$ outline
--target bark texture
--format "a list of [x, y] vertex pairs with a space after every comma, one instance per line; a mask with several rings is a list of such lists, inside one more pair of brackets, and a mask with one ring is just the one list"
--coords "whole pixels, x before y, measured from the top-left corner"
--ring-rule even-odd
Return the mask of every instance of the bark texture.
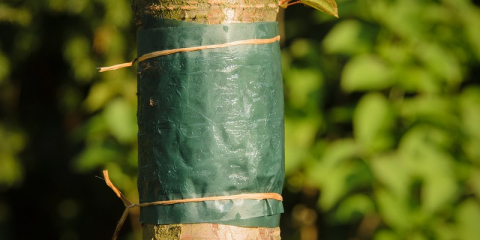
[[212, 239], [231, 240], [249, 239], [262, 240], [275, 240], [280, 239], [280, 228], [251, 228], [209, 223], [202, 223], [198, 224], [183, 224], [161, 225], [156, 225], [148, 224], [143, 227], [143, 239], [180, 239], [184, 240], [203, 239], [208, 240]]
[[135, 16], [136, 25], [141, 27], [141, 17], [146, 15], [160, 18], [208, 24], [237, 23], [262, 22], [275, 21], [278, 10], [278, 1], [276, 0], [188, 0], [133, 0], [132, 6]]
[[[278, 0], [132, 0], [132, 7], [135, 17], [135, 23], [138, 29], [142, 27], [142, 17], [148, 16], [150, 17], [168, 19], [206, 24], [246, 23], [259, 22], [275, 22], [278, 11]], [[166, 239], [170, 240], [181, 239], [233, 239], [237, 240], [244, 239], [280, 239], [280, 228], [245, 227], [208, 223], [201, 223], [197, 224], [177, 224], [165, 225], [143, 224], [143, 239]]]

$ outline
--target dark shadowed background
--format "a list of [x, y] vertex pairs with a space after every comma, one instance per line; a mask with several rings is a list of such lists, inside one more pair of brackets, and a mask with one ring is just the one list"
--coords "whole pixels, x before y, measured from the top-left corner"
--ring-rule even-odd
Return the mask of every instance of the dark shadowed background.
[[[337, 0], [340, 18], [336, 19], [299, 4], [291, 6], [279, 15], [282, 37], [282, 55], [286, 108], [286, 182], [284, 190], [285, 208], [281, 223], [283, 239], [360, 239], [394, 240], [399, 239], [478, 239], [480, 230], [480, 0]], [[136, 71], [132, 68], [98, 74], [95, 68], [129, 61], [136, 56], [136, 37], [129, 0], [5, 0], [0, 3], [0, 239], [56, 239], [67, 240], [88, 239], [109, 240], [124, 208], [122, 203], [99, 177], [102, 169], [108, 169], [112, 180], [132, 202], [137, 202], [136, 179], [137, 154], [136, 133]], [[132, 212], [121, 233], [121, 239], [141, 239], [138, 210]]]

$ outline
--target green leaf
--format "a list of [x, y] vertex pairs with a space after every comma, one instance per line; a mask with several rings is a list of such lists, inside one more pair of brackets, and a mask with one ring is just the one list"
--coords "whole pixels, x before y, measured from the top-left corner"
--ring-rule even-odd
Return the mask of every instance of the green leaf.
[[305, 39], [295, 39], [292, 43], [289, 49], [290, 51], [290, 55], [295, 58], [304, 58], [309, 52], [310, 54], [312, 47], [313, 49], [313, 44], [312, 42]]
[[105, 108], [103, 114], [107, 123], [107, 125], [111, 132], [117, 139], [121, 143], [126, 143], [134, 141], [136, 139], [137, 131], [137, 125], [135, 115], [135, 109], [127, 103], [124, 99], [118, 98], [108, 104]]
[[75, 160], [74, 164], [74, 168], [78, 171], [83, 172], [90, 171], [98, 167], [103, 166], [108, 162], [117, 160], [122, 157], [118, 149], [108, 146], [102, 145], [98, 143], [92, 146], [88, 146]]
[[380, 183], [384, 185], [389, 192], [396, 197], [400, 199], [404, 199], [409, 197], [410, 183], [410, 176], [408, 168], [406, 168], [401, 160], [397, 155], [390, 154], [388, 155], [382, 155], [374, 158], [370, 161], [370, 165], [373, 173]]
[[426, 175], [425, 178], [422, 189], [422, 207], [426, 212], [431, 213], [436, 211], [452, 204], [456, 198], [458, 189], [457, 184], [455, 177], [451, 174], [445, 175], [441, 173], [436, 173], [438, 174]]
[[75, 77], [78, 81], [79, 80], [87, 82], [91, 80], [94, 76], [96, 67], [91, 57], [91, 45], [86, 37], [82, 36], [75, 36], [68, 40], [65, 45], [64, 50], [64, 57], [71, 63]]
[[392, 146], [394, 140], [390, 132], [393, 125], [393, 114], [388, 100], [382, 95], [378, 93], [371, 93], [364, 96], [360, 101], [354, 112], [353, 123], [355, 140], [368, 152], [376, 152], [385, 150]]
[[337, 168], [341, 168], [346, 165], [347, 162], [354, 157], [357, 152], [357, 146], [353, 140], [347, 139], [339, 140], [329, 143], [325, 146], [321, 147], [324, 152], [321, 155], [318, 160], [319, 161], [310, 162], [306, 169], [307, 176], [313, 183], [321, 187], [325, 181], [327, 181], [330, 176], [330, 172], [334, 171]]
[[23, 169], [19, 161], [19, 159], [17, 159], [15, 155], [10, 152], [0, 152], [0, 190], [2, 186], [2, 185], [6, 185], [8, 187], [14, 186], [14, 185], [19, 183], [22, 179], [23, 175]]
[[432, 230], [435, 234], [435, 238], [434, 236], [433, 239], [446, 240], [457, 239], [457, 237], [455, 225], [451, 222], [444, 222], [442, 218], [436, 219], [433, 219], [429, 221], [428, 226], [428, 228]]
[[406, 123], [425, 122], [432, 123], [436, 125], [442, 125], [446, 129], [450, 129], [457, 125], [458, 119], [454, 113], [455, 107], [452, 100], [447, 97], [442, 96], [428, 95], [423, 95], [417, 97], [408, 99], [404, 99], [400, 106], [400, 115], [404, 118]]
[[300, 109], [305, 108], [311, 104], [317, 104], [314, 98], [314, 94], [319, 91], [324, 82], [321, 72], [315, 69], [298, 69], [294, 68], [289, 71], [285, 76], [285, 86], [286, 96], [289, 100], [290, 106]]
[[315, 118], [300, 119], [286, 118], [285, 121], [285, 171], [286, 175], [289, 175], [298, 169], [303, 161], [308, 157], [310, 148], [314, 143], [316, 134], [319, 126], [319, 121]]
[[[477, 7], [473, 7], [473, 3], [469, 2], [462, 5], [462, 11], [457, 11], [461, 14], [458, 14], [463, 23], [465, 33], [467, 41], [469, 42], [471, 51], [476, 55], [477, 60], [480, 60], [480, 32], [477, 30], [480, 29], [480, 9]], [[456, 1], [454, 5], [460, 5]]]
[[400, 77], [398, 78], [402, 80], [398, 82], [399, 86], [408, 92], [417, 92], [431, 94], [441, 93], [441, 87], [433, 73], [430, 72], [423, 68], [416, 66], [409, 66], [409, 67], [400, 71]]
[[476, 86], [474, 87], [469, 87], [463, 90], [459, 98], [460, 102], [460, 109], [462, 125], [464, 133], [471, 136], [480, 137], [480, 87]]
[[350, 92], [353, 91], [378, 90], [384, 89], [391, 86], [394, 82], [394, 78], [393, 71], [384, 63], [382, 59], [374, 55], [362, 55], [352, 58], [346, 65], [342, 74], [341, 79], [341, 85], [343, 89]]
[[0, 122], [0, 191], [2, 186], [11, 187], [21, 182], [23, 175], [23, 169], [18, 153], [25, 148], [25, 138], [22, 133], [12, 129], [10, 125], [3, 126], [2, 122]]
[[374, 240], [400, 240], [401, 238], [399, 237], [393, 232], [389, 230], [382, 229], [375, 233]]
[[329, 144], [326, 148], [325, 153], [321, 157], [322, 167], [326, 169], [331, 169], [339, 166], [345, 162], [345, 161], [354, 157], [358, 150], [355, 142], [351, 139], [344, 139], [342, 140], [338, 140]]
[[456, 213], [457, 231], [457, 235], [458, 239], [467, 240], [476, 240], [480, 234], [480, 229], [477, 224], [480, 223], [480, 204], [476, 201], [472, 199], [467, 199], [458, 206]]
[[[338, 12], [337, 5], [335, 1], [336, 0], [300, 0], [299, 2], [295, 2], [291, 4], [302, 3], [318, 10], [325, 13], [338, 18]], [[279, 6], [285, 8], [288, 6], [288, 1], [281, 1]]]
[[393, 195], [382, 189], [377, 189], [375, 192], [375, 198], [379, 208], [379, 211], [385, 223], [395, 229], [399, 232], [402, 232], [409, 228], [412, 224], [412, 220], [409, 207], [408, 206], [407, 199], [403, 198], [399, 198]]
[[335, 0], [300, 0], [301, 2], [302, 3], [309, 6], [314, 8], [320, 11], [328, 14], [338, 18], [338, 11], [337, 6]]
[[18, 24], [22, 26], [23, 27], [27, 26], [30, 24], [33, 17], [30, 11], [31, 7], [28, 9], [25, 8], [11, 7], [6, 4], [4, 0], [0, 5], [0, 22], [8, 22]]
[[359, 21], [353, 20], [345, 20], [335, 25], [333, 29], [328, 33], [323, 42], [323, 46], [328, 53], [341, 54], [352, 55], [364, 53], [369, 52], [373, 45], [374, 39], [376, 37], [377, 33], [376, 29], [373, 28], [368, 25], [363, 24]]
[[83, 104], [84, 108], [86, 108], [89, 112], [93, 112], [103, 107], [110, 98], [114, 95], [115, 91], [107, 82], [100, 82], [95, 84], [91, 87], [89, 95], [88, 95]]
[[319, 204], [321, 208], [326, 210], [331, 209], [334, 205], [338, 203], [339, 199], [345, 195], [348, 191], [347, 178], [355, 172], [355, 167], [347, 165], [342, 165], [342, 166], [332, 169], [326, 174], [324, 179], [320, 184], [320, 189], [322, 192], [321, 196], [319, 200]]
[[362, 194], [357, 194], [349, 197], [340, 203], [338, 209], [335, 213], [335, 219], [341, 223], [347, 223], [356, 220], [361, 219], [365, 215], [371, 212], [375, 211], [375, 205], [370, 197]]
[[455, 57], [453, 53], [446, 48], [439, 44], [434, 43], [430, 42], [426, 42], [418, 45], [418, 47], [423, 50], [417, 53], [418, 58], [422, 61], [426, 68], [432, 73], [436, 74], [437, 78], [444, 81], [453, 86], [458, 85], [462, 80], [462, 70], [463, 70], [458, 58]]
[[[459, 189], [457, 185], [457, 181], [455, 175], [455, 159], [447, 152], [442, 147], [442, 136], [438, 134], [433, 127], [418, 126], [410, 130], [405, 134], [400, 143], [399, 151], [407, 168], [414, 174], [416, 178], [421, 180], [422, 184], [421, 195], [421, 202], [422, 208], [425, 212], [430, 213], [437, 211], [448, 206], [454, 202], [457, 198]], [[443, 136], [444, 139], [449, 136]]]
[[321, 196], [318, 203], [321, 208], [328, 210], [337, 204], [340, 198], [346, 195], [350, 190], [363, 182], [363, 178], [359, 181], [351, 182], [349, 180], [355, 177], [355, 173], [364, 176], [359, 171], [360, 167], [351, 161], [357, 152], [357, 146], [352, 140], [343, 140], [331, 143], [325, 147], [325, 152], [321, 155], [320, 159], [306, 168], [307, 177], [311, 183], [319, 188], [322, 192]]
[[465, 141], [462, 145], [463, 149], [467, 155], [470, 161], [473, 161], [480, 164], [480, 149], [478, 144], [480, 140], [480, 87], [469, 87], [464, 90], [461, 94], [459, 100], [460, 105], [461, 125], [462, 131], [465, 136]]
[[474, 194], [478, 197], [480, 197], [480, 170], [478, 167], [474, 167], [469, 171], [471, 171], [468, 182], [467, 184]]

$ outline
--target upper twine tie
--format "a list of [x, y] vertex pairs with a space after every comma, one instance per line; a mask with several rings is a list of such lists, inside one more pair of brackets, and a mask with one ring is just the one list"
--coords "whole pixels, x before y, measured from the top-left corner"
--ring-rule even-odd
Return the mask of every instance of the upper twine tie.
[[132, 66], [135, 62], [141, 62], [148, 59], [180, 52], [189, 52], [207, 49], [223, 48], [231, 46], [242, 45], [246, 45], [265, 44], [272, 43], [280, 40], [280, 36], [278, 36], [268, 39], [250, 39], [231, 42], [227, 43], [210, 45], [193, 47], [181, 48], [168, 50], [164, 50], [152, 52], [141, 56], [141, 57], [136, 58], [130, 62], [115, 65], [106, 67], [102, 67], [96, 68], [101, 72], [109, 71], [118, 69]]
[[227, 200], [241, 199], [258, 200], [272, 199], [280, 201], [283, 201], [283, 197], [277, 193], [253, 193], [241, 194], [226, 196], [217, 196], [211, 197], [193, 198], [172, 200], [158, 201], [153, 202], [132, 204], [113, 184], [109, 179], [108, 170], [104, 170], [103, 173], [106, 184], [110, 187], [123, 202], [126, 207], [118, 223], [112, 238], [112, 240], [118, 239], [117, 238], [120, 230], [122, 226], [128, 215], [129, 209], [135, 207], [143, 207], [157, 205], [168, 205], [181, 203], [200, 202], [206, 201]]

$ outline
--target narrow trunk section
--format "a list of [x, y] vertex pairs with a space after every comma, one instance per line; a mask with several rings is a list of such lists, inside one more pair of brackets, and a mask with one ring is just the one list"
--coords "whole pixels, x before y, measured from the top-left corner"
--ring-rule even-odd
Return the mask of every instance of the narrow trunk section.
[[134, 11], [136, 24], [138, 26], [142, 26], [142, 17], [149, 16], [156, 18], [169, 19], [181, 21], [209, 24], [238, 23], [259, 22], [271, 22], [275, 21], [278, 10], [278, 1], [274, 0], [184, 0], [164, 0], [160, 1], [150, 0], [133, 0], [132, 7]]
[[182, 224], [160, 225], [156, 225], [148, 224], [143, 227], [143, 238], [148, 240], [155, 239], [181, 239], [185, 240], [190, 239], [208, 239], [231, 240], [251, 239], [266, 240], [264, 239], [272, 240], [276, 240], [280, 239], [280, 228], [251, 228], [209, 223], [200, 223], [198, 224]]
[[[274, 22], [278, 11], [278, 0], [233, 0], [229, 1], [215, 0], [182, 1], [178, 0], [165, 1], [153, 0], [132, 0], [132, 6], [135, 16], [135, 23], [141, 36], [141, 30], [180, 25], [184, 23], [217, 24], [241, 23]], [[272, 216], [266, 216], [267, 224], [273, 226], [261, 227], [249, 226], [241, 219], [227, 220], [228, 224], [218, 223], [170, 224], [143, 224], [143, 239], [265, 239], [280, 239], [280, 230], [278, 226], [279, 213], [283, 212], [283, 207], [274, 202], [269, 200], [267, 204]], [[143, 133], [158, 129], [148, 124], [140, 121], [147, 108], [155, 108], [168, 100], [151, 97], [153, 83], [142, 85], [143, 78], [148, 78], [150, 71], [158, 71], [166, 64], [159, 61], [152, 60], [139, 64], [139, 86], [138, 90], [139, 98], [139, 189], [147, 186], [140, 186], [140, 182], [146, 183], [143, 179], [152, 177], [156, 170], [148, 170], [157, 166], [142, 164], [143, 159], [151, 156], [144, 150], [156, 144], [149, 137], [146, 141]], [[269, 98], [277, 98], [279, 106], [269, 105], [274, 113], [267, 113], [267, 115], [275, 115], [275, 126], [280, 132], [273, 133], [281, 142], [274, 142], [270, 139], [264, 139], [264, 143], [275, 145], [276, 151], [275, 155], [283, 155], [283, 89], [278, 88], [281, 83], [281, 70], [279, 66], [275, 73], [268, 72], [267, 75], [276, 75], [276, 79], [280, 79], [276, 84], [275, 91], [268, 90], [271, 86], [265, 87], [260, 78], [252, 73], [255, 82], [252, 89], [264, 88], [263, 92], [272, 94], [252, 101], [259, 101], [271, 104]], [[281, 194], [281, 186], [283, 182], [283, 161], [278, 170], [273, 167], [272, 171], [281, 171], [282, 179], [266, 180], [266, 182], [276, 181], [273, 189]], [[150, 192], [161, 191], [165, 186], [149, 186]], [[245, 209], [245, 213], [254, 215], [259, 213], [253, 212], [249, 209]], [[165, 216], [161, 210], [155, 213], [161, 218]], [[151, 213], [153, 208], [148, 207], [141, 210]], [[274, 65], [280, 65], [279, 55], [277, 60], [273, 60]], [[170, 216], [167, 214], [166, 218], [173, 219], [178, 216], [174, 214]], [[169, 107], [165, 107], [160, 114], [165, 114]], [[265, 61], [272, 62], [272, 59], [267, 57]], [[182, 219], [187, 219], [193, 216], [183, 216]], [[147, 41], [161, 41], [156, 38]], [[281, 121], [277, 121], [280, 114], [282, 117]], [[260, 217], [253, 221], [261, 222]], [[143, 197], [144, 201], [151, 201]], [[253, 169], [247, 171], [255, 171], [255, 166]], [[168, 84], [164, 87], [172, 87]], [[200, 149], [199, 153], [204, 154]], [[249, 91], [248, 86], [245, 91]]]

